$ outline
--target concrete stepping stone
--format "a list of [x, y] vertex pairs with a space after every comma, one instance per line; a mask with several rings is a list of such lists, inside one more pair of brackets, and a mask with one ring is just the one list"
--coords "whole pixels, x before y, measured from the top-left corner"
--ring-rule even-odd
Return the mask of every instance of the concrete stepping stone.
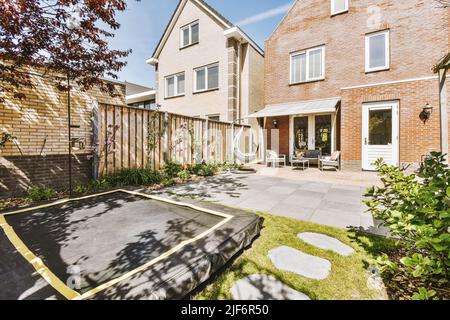
[[354, 249], [340, 241], [332, 237], [327, 236], [322, 234], [306, 232], [307, 233], [302, 233], [298, 235], [299, 238], [307, 243], [322, 249], [326, 250], [330, 250], [343, 256], [347, 256], [351, 255], [354, 251]]
[[295, 273], [308, 278], [321, 280], [326, 278], [329, 274], [331, 270], [331, 264], [328, 260], [307, 254], [287, 246], [282, 246], [269, 251], [268, 255], [272, 262], [278, 269]]
[[311, 300], [308, 296], [300, 292], [293, 289], [271, 276], [258, 274], [254, 274], [239, 280], [234, 284], [230, 290], [230, 292], [234, 300]]

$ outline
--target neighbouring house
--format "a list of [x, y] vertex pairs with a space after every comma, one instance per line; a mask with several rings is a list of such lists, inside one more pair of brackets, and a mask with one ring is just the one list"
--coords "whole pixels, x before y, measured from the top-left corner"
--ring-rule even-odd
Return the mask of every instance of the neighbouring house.
[[390, 0], [367, 1], [355, 0], [304, 0], [296, 2], [266, 43], [265, 52], [265, 101], [264, 108], [251, 116], [259, 119], [268, 133], [266, 148], [278, 148], [281, 154], [292, 155], [298, 150], [319, 149], [324, 156], [336, 150], [341, 151], [343, 168], [373, 170], [373, 161], [382, 156], [387, 163], [395, 165], [418, 164], [426, 153], [442, 149], [442, 138], [448, 142], [448, 117], [440, 112], [440, 96], [448, 100], [448, 86], [443, 86], [449, 75], [441, 75], [441, 82], [433, 71], [433, 65], [449, 52], [450, 9], [444, 9], [433, 0], [394, 1]]
[[125, 81], [124, 84], [126, 87], [126, 103], [128, 106], [147, 109], [153, 110], [156, 109], [156, 91], [155, 89], [140, 85]]
[[[0, 103], [0, 138], [4, 132], [17, 138], [13, 141], [8, 141], [4, 147], [0, 149], [0, 198], [21, 195], [30, 187], [36, 185], [50, 186], [57, 189], [67, 190], [68, 182], [68, 119], [67, 92], [58, 90], [56, 86], [58, 77], [49, 73], [42, 75], [36, 70], [30, 70], [35, 88], [24, 88], [20, 91], [25, 94], [26, 98], [21, 100], [14, 98], [11, 93], [5, 92], [5, 101]], [[93, 107], [98, 103], [121, 105], [125, 105], [125, 85], [118, 82], [113, 82], [116, 90], [114, 98], [96, 88], [86, 92], [79, 90], [75, 84], [72, 85], [71, 96], [72, 152], [72, 168], [74, 184], [89, 181], [92, 176], [92, 162], [89, 156], [92, 152], [91, 144], [93, 131], [92, 117], [93, 113]]]
[[178, 5], [155, 50], [152, 57], [147, 63], [154, 65], [156, 73], [156, 103], [160, 106], [161, 110], [193, 117], [207, 118], [212, 120], [243, 123], [248, 124], [249, 120], [244, 117], [254, 112], [263, 105], [264, 93], [264, 51], [239, 28], [226, 19], [204, 1], [198, 0], [181, 0]]

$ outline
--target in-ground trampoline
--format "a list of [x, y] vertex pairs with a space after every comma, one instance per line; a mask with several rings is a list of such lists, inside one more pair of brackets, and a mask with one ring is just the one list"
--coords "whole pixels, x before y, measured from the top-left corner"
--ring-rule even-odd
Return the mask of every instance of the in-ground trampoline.
[[128, 190], [115, 190], [110, 192], [62, 201], [12, 212], [0, 214], [0, 299], [182, 299], [225, 264], [239, 251], [249, 245], [259, 233], [262, 224], [261, 218], [250, 213], [210, 203], [195, 205], [177, 202]]

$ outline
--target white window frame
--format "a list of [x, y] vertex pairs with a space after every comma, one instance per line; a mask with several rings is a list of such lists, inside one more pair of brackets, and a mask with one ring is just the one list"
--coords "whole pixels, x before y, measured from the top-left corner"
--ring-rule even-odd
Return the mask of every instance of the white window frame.
[[[199, 32], [200, 30], [199, 22], [200, 21], [196, 20], [180, 28], [180, 48], [182, 49], [192, 45], [200, 43], [199, 42], [199, 38], [198, 41], [194, 43], [192, 40], [192, 26], [197, 25], [199, 26]], [[189, 31], [189, 39], [188, 44], [184, 45], [184, 30], [185, 30], [188, 29]]]
[[345, 9], [344, 9], [340, 11], [335, 11], [335, 0], [330, 0], [331, 4], [331, 16], [347, 12], [349, 11], [349, 0], [345, 0]]
[[[390, 68], [390, 30], [385, 30], [377, 32], [374, 33], [366, 34], [365, 39], [365, 71], [368, 72], [373, 72], [385, 70], [389, 70]], [[372, 37], [380, 35], [381, 34], [385, 34], [385, 48], [386, 64], [383, 66], [372, 68], [370, 66], [370, 40]]]
[[[210, 91], [219, 89], [220, 83], [220, 72], [219, 63], [214, 63], [212, 64], [200, 67], [194, 69], [194, 87], [193, 89], [194, 93], [198, 93]], [[212, 68], [210, 67], [218, 67], [218, 86], [213, 88], [208, 88], [208, 68]], [[205, 70], [205, 89], [203, 89], [197, 90], [197, 72], [201, 70]]]
[[[326, 46], [323, 45], [319, 46], [300, 51], [296, 52], [290, 54], [290, 67], [289, 82], [291, 85], [323, 80], [325, 79], [325, 47]], [[321, 48], [322, 52], [322, 75], [318, 77], [314, 78], [310, 78], [309, 75], [309, 61], [310, 57], [309, 53], [316, 50]], [[306, 78], [304, 81], [300, 81], [294, 82], [293, 79], [293, 58], [302, 54], [306, 54]]]
[[[170, 75], [165, 77], [165, 98], [172, 98], [181, 96], [185, 95], [186, 83], [186, 79], [185, 72], [181, 72], [176, 74]], [[181, 76], [182, 74], [185, 78], [185, 88], [183, 92], [179, 92], [178, 83], [178, 77]], [[168, 91], [168, 85], [167, 83], [170, 78], [174, 78], [174, 94], [173, 96], [169, 96]]]

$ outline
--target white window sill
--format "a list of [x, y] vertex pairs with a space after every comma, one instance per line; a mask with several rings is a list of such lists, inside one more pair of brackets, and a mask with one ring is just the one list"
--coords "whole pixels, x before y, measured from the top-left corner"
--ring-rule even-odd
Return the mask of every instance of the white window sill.
[[215, 91], [219, 90], [219, 87], [217, 87], [215, 88], [207, 89], [194, 91], [193, 94], [199, 94], [208, 92]]
[[172, 96], [167, 96], [163, 99], [169, 99], [181, 97], [185, 96], [185, 93], [181, 94], [180, 94]]
[[346, 9], [341, 11], [336, 12], [332, 12], [331, 15], [331, 17], [345, 13], [346, 13], [350, 10]]
[[320, 77], [322, 78], [309, 79], [304, 81], [296, 82], [292, 82], [288, 85], [298, 85], [310, 83], [320, 81], [325, 80], [325, 77]]
[[384, 67], [380, 67], [369, 69], [366, 68], [365, 73], [370, 73], [382, 71], [387, 71], [391, 68], [388, 66], [382, 66]]

